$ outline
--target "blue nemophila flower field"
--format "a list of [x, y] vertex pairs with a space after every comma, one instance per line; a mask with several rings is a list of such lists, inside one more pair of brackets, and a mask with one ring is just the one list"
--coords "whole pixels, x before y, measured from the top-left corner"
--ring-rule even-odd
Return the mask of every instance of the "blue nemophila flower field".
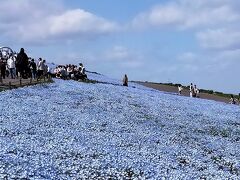
[[33, 179], [105, 179], [109, 178], [116, 179], [205, 179], [240, 179], [240, 107], [212, 101], [178, 96], [143, 87], [136, 84], [130, 84], [130, 87], [122, 87], [120, 81], [108, 79], [100, 75], [89, 74], [90, 78], [106, 83], [85, 83], [74, 81], [55, 80], [52, 84], [27, 87], [0, 93], [1, 108], [0, 115], [0, 180], [5, 178], [12, 179], [26, 178]]

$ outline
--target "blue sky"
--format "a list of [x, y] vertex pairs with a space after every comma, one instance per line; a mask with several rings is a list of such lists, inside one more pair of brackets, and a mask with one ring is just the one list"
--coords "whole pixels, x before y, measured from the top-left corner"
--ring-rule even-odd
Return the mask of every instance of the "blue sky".
[[0, 0], [0, 39], [1, 45], [9, 46], [18, 52], [21, 47], [25, 48], [29, 56], [36, 58], [43, 57], [49, 62], [65, 64], [83, 62], [87, 70], [96, 71], [114, 78], [121, 79], [126, 72], [131, 80], [180, 83], [187, 85], [192, 82], [200, 88], [209, 89], [231, 93], [240, 93], [240, 86], [237, 75], [240, 65], [240, 2], [233, 0], [152, 0], [130, 1], [124, 0], [118, 1], [100, 0], [40, 0]]

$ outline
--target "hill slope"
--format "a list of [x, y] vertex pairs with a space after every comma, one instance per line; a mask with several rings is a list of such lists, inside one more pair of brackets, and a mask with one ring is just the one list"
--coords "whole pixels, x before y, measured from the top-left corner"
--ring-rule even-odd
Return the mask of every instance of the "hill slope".
[[0, 119], [0, 178], [64, 179], [69, 177], [82, 178], [111, 177], [119, 180], [124, 177], [133, 178], [152, 178], [156, 179], [163, 178], [185, 179], [202, 178], [224, 179], [229, 178], [237, 179], [240, 175], [240, 107], [206, 100], [175, 96], [133, 84], [128, 88], [120, 86], [120, 81], [110, 80], [103, 76], [90, 74], [89, 77], [98, 80], [104, 80], [107, 84], [89, 84], [72, 81], [55, 80], [55, 83], [48, 85], [38, 85], [4, 92], [0, 94], [1, 105], [2, 109]]

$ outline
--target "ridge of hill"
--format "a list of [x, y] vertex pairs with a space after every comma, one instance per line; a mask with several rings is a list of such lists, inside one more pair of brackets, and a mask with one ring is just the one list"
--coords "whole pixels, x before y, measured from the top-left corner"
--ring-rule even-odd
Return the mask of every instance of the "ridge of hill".
[[56, 79], [54, 83], [21, 88], [3, 92], [0, 95], [2, 109], [0, 119], [0, 179], [19, 179], [23, 178], [38, 179], [66, 179], [70, 178], [83, 179], [109, 178], [118, 179], [172, 179], [239, 179], [240, 173], [240, 110], [238, 106], [202, 99], [195, 99], [182, 96], [176, 96], [169, 93], [162, 92], [133, 83], [126, 87], [120, 86], [121, 81], [110, 79], [102, 75], [89, 73], [88, 78], [105, 83], [98, 83], [94, 84]]
[[[154, 83], [150, 82], [132, 81], [134, 82], [150, 88], [152, 88], [160, 91], [172, 93], [177, 95], [178, 93], [178, 84], [166, 83]], [[216, 92], [211, 90], [206, 90], [200, 89], [199, 98], [211, 100], [228, 103], [230, 102], [230, 94], [225, 94], [220, 92]], [[184, 96], [188, 96], [189, 98], [189, 87], [183, 86], [182, 94], [180, 95]], [[239, 96], [235, 95], [235, 99], [239, 99]]]

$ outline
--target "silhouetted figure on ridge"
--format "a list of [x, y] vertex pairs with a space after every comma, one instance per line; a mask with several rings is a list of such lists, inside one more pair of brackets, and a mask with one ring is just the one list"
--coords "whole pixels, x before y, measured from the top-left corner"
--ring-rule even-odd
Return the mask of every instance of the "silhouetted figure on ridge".
[[128, 78], [126, 74], [125, 73], [123, 80], [123, 86], [128, 86]]

